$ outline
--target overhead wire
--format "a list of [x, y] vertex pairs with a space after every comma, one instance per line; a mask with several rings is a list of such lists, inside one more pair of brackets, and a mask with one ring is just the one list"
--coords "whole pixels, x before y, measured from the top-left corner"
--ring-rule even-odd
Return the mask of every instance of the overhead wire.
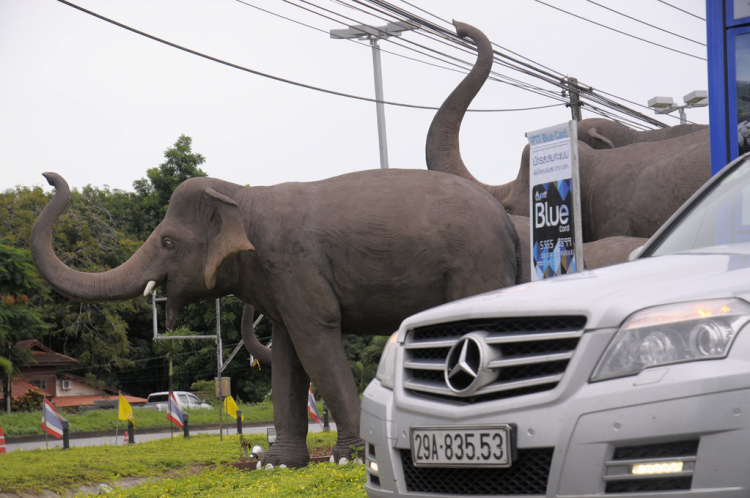
[[540, 0], [534, 0], [537, 2], [548, 7], [559, 11], [582, 20], [601, 27], [621, 34], [668, 50], [701, 60], [706, 61], [706, 58], [702, 57], [654, 42], [614, 28], [568, 11]]
[[[252, 4], [245, 0], [236, 0], [236, 1], [245, 5], [263, 12], [280, 18], [309, 28], [316, 31], [329, 35], [331, 33], [324, 29], [308, 24], [260, 7], [256, 5]], [[391, 51], [381, 48], [379, 49], [383, 52], [395, 56], [430, 66], [456, 72], [463, 72], [461, 70], [443, 66], [411, 57]], [[358, 40], [347, 38], [341, 38], [343, 39], [369, 49], [372, 47], [369, 44], [363, 43]]]
[[593, 0], [586, 0], [586, 1], [611, 12], [658, 30], [683, 39], [699, 45], [706, 46], [706, 44], [702, 42], [693, 39], [665, 29], [636, 18], [606, 6], [596, 2]]
[[[406, 46], [395, 38], [386, 38], [387, 41], [403, 48], [414, 51], [423, 55], [457, 67], [471, 68], [472, 63], [444, 53], [427, 46], [415, 42], [411, 40], [405, 40], [405, 42], [423, 49], [421, 50]], [[539, 87], [535, 87], [527, 83], [507, 77], [498, 73], [494, 73], [494, 77], [490, 78], [522, 88], [547, 97], [557, 97], [554, 95], [545, 94], [546, 90]], [[364, 25], [374, 30], [378, 29], [354, 18], [339, 13], [312, 3], [306, 0], [299, 0], [313, 7], [319, 8], [331, 14], [337, 15], [356, 25]], [[283, 0], [287, 4], [298, 7], [308, 12], [319, 15], [334, 22], [341, 22], [346, 25], [348, 24], [324, 14], [316, 12], [311, 8], [301, 6], [289, 0]], [[547, 106], [519, 109], [517, 110], [530, 110], [538, 108], [545, 108], [562, 104], [556, 104], [551, 106]], [[469, 109], [468, 112], [487, 112], [487, 111], [475, 109]], [[383, 21], [392, 21], [395, 19], [380, 17]], [[567, 101], [558, 97], [557, 99], [562, 103]], [[471, 53], [471, 51], [464, 48], [464, 52]], [[469, 70], [463, 70], [461, 71], [464, 75]], [[422, 50], [432, 51], [432, 55]], [[443, 41], [442, 42], [451, 47], [453, 46]], [[437, 67], [442, 67], [449, 70], [452, 68], [446, 68], [438, 65]], [[338, 1], [337, 3], [344, 5], [343, 2]], [[354, 10], [358, 7], [351, 6]], [[501, 60], [500, 64], [505, 64]], [[463, 42], [468, 47], [469, 45]]]
[[[402, 16], [396, 18], [379, 15], [374, 16], [388, 22], [405, 22], [424, 28], [416, 33], [430, 38], [452, 48], [458, 48], [464, 52], [472, 55], [475, 51], [474, 47], [450, 30], [439, 28], [432, 24], [427, 26], [418, 24], [422, 21], [405, 11], [401, 11]], [[558, 94], [547, 90], [493, 71], [489, 79], [498, 81], [565, 102]], [[411, 47], [405, 47], [430, 57], [443, 58], [443, 62], [454, 64], [444, 59], [447, 58], [459, 63], [463, 66], [470, 69], [474, 63], [464, 60], [410, 40], [403, 40], [435, 54], [429, 54]], [[510, 64], [503, 60], [495, 58], [496, 62], [501, 65], [534, 76], [534, 74]], [[404, 46], [395, 39], [386, 38], [388, 42]], [[344, 16], [347, 20], [361, 24], [365, 24], [360, 21]], [[353, 0], [356, 4], [367, 5], [359, 0]], [[388, 13], [379, 8], [379, 13], [386, 14]], [[379, 2], [387, 5], [390, 9], [392, 5], [385, 2]], [[309, 4], [307, 0], [299, 0]], [[335, 3], [344, 4], [340, 0]], [[290, 0], [283, 0], [291, 4]], [[362, 12], [369, 13], [360, 8]], [[552, 84], [557, 82], [553, 79]]]
[[[438, 108], [430, 106], [416, 105], [382, 100], [340, 92], [280, 77], [246, 67], [223, 60], [174, 43], [131, 27], [101, 15], [65, 0], [58, 0], [59, 2], [107, 22], [150, 39], [197, 56], [229, 67], [277, 81], [312, 90], [337, 96], [375, 103], [409, 108], [429, 110], [437, 110]], [[507, 109], [472, 110], [474, 112], [507, 112], [531, 110], [549, 107], [545, 106], [542, 107], [534, 107]]]
[[[558, 80], [551, 78], [547, 79], [548, 75], [540, 76], [527, 70], [539, 70], [532, 65], [525, 68], [520, 68], [494, 58], [499, 64], [511, 67], [522, 72], [536, 77], [540, 77], [548, 83], [568, 92], [572, 90], [579, 92], [588, 99], [598, 101], [603, 105], [610, 107], [614, 110], [639, 119], [653, 126], [664, 127], [664, 123], [605, 97], [600, 96], [589, 87], [580, 83], [573, 90], [566, 78]], [[373, 4], [394, 14], [397, 19], [405, 20], [417, 24], [421, 23], [421, 18], [410, 13], [384, 0], [367, 0], [368, 3]], [[450, 30], [437, 27], [432, 23], [423, 27], [425, 31], [432, 32], [440, 36], [451, 40], [458, 44], [468, 46], [467, 42], [456, 35]], [[361, 4], [363, 0], [350, 0]], [[549, 92], [548, 96], [557, 95]]]
[[663, 0], [656, 0], [672, 8], [699, 19], [705, 21], [707, 20], [705, 18], [688, 11], [674, 5]]

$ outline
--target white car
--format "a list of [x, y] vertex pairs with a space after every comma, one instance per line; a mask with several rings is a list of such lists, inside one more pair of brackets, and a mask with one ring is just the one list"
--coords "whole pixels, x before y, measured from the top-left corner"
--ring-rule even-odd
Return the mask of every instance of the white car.
[[693, 498], [750, 498], [750, 330], [745, 330], [750, 319], [750, 155], [745, 155], [723, 169], [686, 203], [628, 263], [508, 288], [454, 302], [409, 317], [391, 338], [382, 355], [377, 377], [367, 388], [362, 398], [361, 435], [366, 441], [368, 497], [492, 496], [589, 498], [607, 496]]
[[[173, 391], [178, 402], [181, 410], [211, 409], [212, 406], [192, 393], [184, 391]], [[167, 406], [169, 395], [168, 391], [150, 393], [144, 408], [151, 409], [155, 409], [161, 411], [167, 411]]]

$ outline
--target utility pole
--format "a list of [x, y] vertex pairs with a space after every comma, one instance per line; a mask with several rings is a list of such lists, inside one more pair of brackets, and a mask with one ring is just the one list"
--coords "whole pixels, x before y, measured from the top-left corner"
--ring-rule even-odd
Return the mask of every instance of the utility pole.
[[375, 27], [364, 25], [355, 25], [345, 29], [335, 29], [330, 31], [330, 37], [336, 39], [369, 39], [372, 51], [374, 74], [376, 106], [381, 170], [389, 168], [388, 161], [387, 144], [383, 98], [382, 71], [378, 39], [386, 39], [391, 36], [401, 36], [401, 32], [417, 28], [405, 22], [389, 23], [385, 26]]
[[577, 78], [571, 77], [567, 77], [568, 85], [568, 90], [570, 101], [568, 105], [571, 109], [572, 119], [576, 121], [582, 121], [582, 113], [581, 108], [583, 104], [580, 99], [579, 93], [580, 91]]

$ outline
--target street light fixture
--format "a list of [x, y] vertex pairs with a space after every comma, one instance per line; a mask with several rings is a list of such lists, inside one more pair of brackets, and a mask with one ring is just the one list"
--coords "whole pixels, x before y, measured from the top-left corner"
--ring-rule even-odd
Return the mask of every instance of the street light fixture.
[[652, 108], [657, 114], [668, 114], [678, 109], [680, 116], [680, 124], [686, 124], [685, 108], [704, 107], [708, 106], [708, 93], [704, 90], [696, 90], [684, 96], [683, 99], [684, 105], [675, 104], [672, 98], [659, 96], [653, 98], [648, 101], [648, 107]]
[[374, 72], [376, 104], [380, 157], [380, 164], [382, 169], [388, 169], [388, 161], [383, 98], [382, 75], [380, 52], [378, 45], [378, 39], [386, 39], [391, 36], [400, 36], [403, 31], [416, 29], [415, 25], [403, 21], [394, 23], [389, 23], [385, 26], [376, 27], [365, 25], [355, 25], [345, 29], [335, 29], [330, 31], [330, 37], [336, 39], [369, 39], [372, 49]]

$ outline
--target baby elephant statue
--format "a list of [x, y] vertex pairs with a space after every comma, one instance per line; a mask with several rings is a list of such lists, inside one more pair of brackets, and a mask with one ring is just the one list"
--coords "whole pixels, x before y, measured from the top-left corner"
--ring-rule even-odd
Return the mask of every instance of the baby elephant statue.
[[182, 183], [173, 193], [164, 219], [130, 259], [118, 267], [103, 273], [85, 273], [69, 268], [56, 257], [51, 242], [53, 226], [69, 201], [70, 191], [63, 177], [51, 172], [44, 175], [57, 191], [34, 225], [31, 240], [32, 257], [40, 275], [62, 294], [81, 301], [122, 300], [148, 294], [159, 284], [166, 295], [166, 327], [172, 330], [179, 309], [189, 303], [233, 294], [272, 320], [272, 383], [277, 440], [261, 462], [292, 467], [304, 466], [310, 461], [306, 444], [308, 387], [311, 379], [334, 415], [339, 435], [333, 451], [333, 459], [350, 458], [352, 446], [361, 450], [358, 392], [341, 342], [341, 333], [390, 335], [405, 317], [448, 301], [515, 284], [520, 275], [519, 239], [510, 219], [500, 203], [482, 187], [460, 177], [438, 172], [393, 169], [362, 171], [311, 183], [288, 183], [266, 187], [248, 187], [210, 178], [193, 178]]

